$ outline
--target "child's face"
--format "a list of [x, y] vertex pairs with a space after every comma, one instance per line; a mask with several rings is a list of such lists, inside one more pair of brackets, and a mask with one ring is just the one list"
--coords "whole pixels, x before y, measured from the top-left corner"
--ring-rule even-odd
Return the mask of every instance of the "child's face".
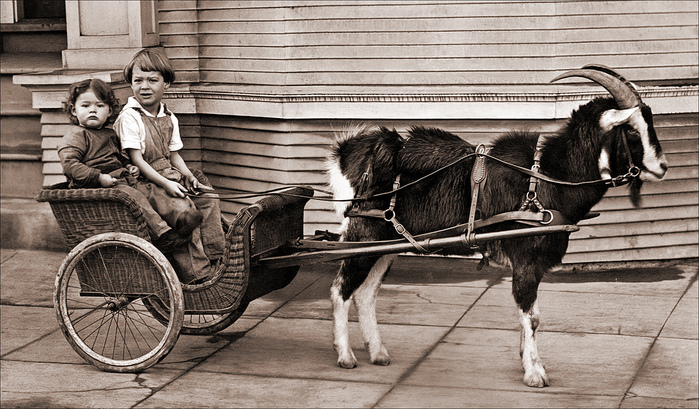
[[163, 96], [164, 92], [171, 85], [165, 82], [162, 75], [159, 71], [143, 71], [137, 66], [133, 68], [131, 86], [135, 99], [140, 103], [142, 107], [152, 113], [156, 113]]
[[98, 129], [102, 127], [111, 114], [111, 110], [110, 106], [99, 99], [92, 90], [88, 90], [78, 96], [75, 102], [72, 112], [82, 126], [87, 128]]

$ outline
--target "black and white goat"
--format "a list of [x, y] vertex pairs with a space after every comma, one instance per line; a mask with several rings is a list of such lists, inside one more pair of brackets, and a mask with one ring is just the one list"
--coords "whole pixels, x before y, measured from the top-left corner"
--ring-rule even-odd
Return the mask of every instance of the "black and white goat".
[[[593, 80], [608, 90], [613, 97], [597, 98], [573, 111], [568, 121], [556, 134], [546, 139], [541, 153], [540, 172], [552, 178], [572, 182], [611, 178], [629, 172], [629, 162], [637, 165], [640, 175], [631, 184], [632, 198], [637, 197], [641, 182], [660, 180], [666, 173], [667, 163], [654, 130], [651, 109], [642, 102], [634, 87], [615, 72], [603, 66], [587, 66], [565, 73], [552, 81], [575, 76]], [[356, 129], [352, 134], [339, 137], [331, 155], [329, 172], [336, 199], [349, 199], [357, 194], [367, 197], [377, 193], [391, 191], [396, 176], [400, 173], [404, 185], [473, 152], [476, 147], [456, 136], [440, 129], [413, 127], [406, 138], [385, 127]], [[549, 382], [537, 349], [535, 334], [540, 322], [536, 291], [544, 273], [561, 262], [568, 245], [568, 233], [545, 235], [488, 242], [484, 248], [497, 263], [511, 266], [513, 273], [512, 292], [519, 311], [521, 328], [520, 351], [524, 372], [524, 384], [543, 388]], [[348, 340], [348, 314], [352, 299], [357, 309], [360, 327], [372, 362], [377, 365], [389, 365], [390, 358], [378, 332], [375, 311], [376, 299], [381, 282], [393, 263], [395, 255], [352, 258], [343, 261], [331, 288], [334, 325], [334, 346], [338, 354], [338, 365], [344, 368], [355, 368], [356, 360]], [[395, 216], [411, 234], [420, 234], [464, 223], [468, 220], [471, 195], [470, 177], [474, 160], [473, 156], [420, 183], [415, 184], [397, 193]], [[487, 178], [478, 201], [479, 217], [484, 218], [518, 209], [528, 191], [529, 177], [493, 160], [487, 159]], [[602, 183], [577, 186], [568, 186], [541, 181], [537, 189], [538, 199], [545, 208], [558, 210], [572, 223], [578, 223], [604, 195], [608, 187]], [[490, 155], [525, 168], [532, 167], [538, 135], [526, 132], [511, 132], [493, 141]], [[400, 238], [393, 226], [382, 219], [361, 217], [345, 217], [341, 232], [343, 241], [372, 241]], [[390, 196], [382, 196], [358, 203], [359, 209], [388, 209]], [[513, 228], [506, 223], [496, 229]], [[346, 212], [344, 203], [337, 211]]]

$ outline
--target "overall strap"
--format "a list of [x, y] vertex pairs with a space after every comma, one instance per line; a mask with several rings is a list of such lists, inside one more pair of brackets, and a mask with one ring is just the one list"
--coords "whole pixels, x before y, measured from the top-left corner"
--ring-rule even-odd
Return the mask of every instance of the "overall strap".
[[170, 147], [174, 127], [168, 110], [164, 108], [167, 115], [160, 117], [153, 117], [149, 115], [141, 108], [133, 107], [140, 114], [145, 130], [145, 141], [146, 148], [144, 154], [144, 159], [150, 164], [155, 164], [159, 167], [165, 166], [169, 167]]

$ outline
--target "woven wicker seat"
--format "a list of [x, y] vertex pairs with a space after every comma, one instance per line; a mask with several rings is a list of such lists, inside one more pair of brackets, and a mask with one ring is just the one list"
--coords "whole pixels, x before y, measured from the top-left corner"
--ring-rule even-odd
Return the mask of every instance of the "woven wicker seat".
[[[225, 220], [221, 221], [227, 229], [225, 250], [223, 260], [210, 280], [200, 285], [183, 285], [186, 313], [223, 313], [233, 311], [239, 306], [248, 284], [252, 258], [274, 253], [278, 248], [303, 234], [303, 209], [306, 202], [314, 193], [311, 188], [294, 188], [289, 192], [293, 196], [271, 195], [241, 210], [229, 227]], [[150, 241], [150, 236], [141, 210], [134, 200], [122, 191], [107, 188], [85, 189], [68, 189], [64, 182], [44, 189], [37, 196], [38, 201], [49, 203], [67, 243], [71, 249], [84, 240], [100, 233], [117, 232], [128, 233]], [[199, 172], [195, 172], [196, 177], [203, 183], [208, 184], [208, 179]], [[113, 274], [127, 274], [117, 267]], [[257, 289], [253, 294], [268, 293], [263, 289]]]

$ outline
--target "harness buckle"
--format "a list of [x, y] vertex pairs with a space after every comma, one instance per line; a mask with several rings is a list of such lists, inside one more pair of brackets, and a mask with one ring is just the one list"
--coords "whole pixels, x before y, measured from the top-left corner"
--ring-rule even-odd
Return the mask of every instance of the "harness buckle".
[[399, 224], [394, 225], [394, 227], [396, 231], [398, 234], [403, 235], [406, 233], [406, 230], [402, 224], [398, 223]]

